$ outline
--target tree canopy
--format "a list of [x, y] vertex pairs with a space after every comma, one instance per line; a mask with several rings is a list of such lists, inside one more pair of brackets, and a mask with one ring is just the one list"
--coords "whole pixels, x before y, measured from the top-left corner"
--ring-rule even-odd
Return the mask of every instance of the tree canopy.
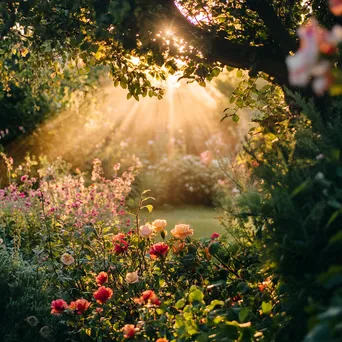
[[152, 78], [165, 79], [167, 72], [173, 74], [179, 72], [181, 77], [196, 81], [203, 85], [209, 80], [218, 75], [224, 66], [246, 69], [254, 76], [261, 72], [269, 76], [272, 81], [281, 85], [286, 85], [288, 81], [285, 57], [297, 48], [296, 28], [314, 13], [329, 27], [335, 20], [328, 11], [326, 1], [320, 0], [307, 1], [291, 0], [280, 1], [264, 0], [231, 1], [223, 0], [197, 1], [183, 0], [45, 0], [25, 0], [21, 1], [9, 0], [0, 3], [0, 32], [1, 36], [0, 57], [1, 82], [5, 89], [9, 82], [40, 82], [44, 80], [61, 79], [66, 68], [75, 67], [82, 71], [94, 65], [106, 65], [110, 67], [114, 84], [129, 89], [129, 97], [150, 96], [163, 96], [163, 89], [150, 82]]

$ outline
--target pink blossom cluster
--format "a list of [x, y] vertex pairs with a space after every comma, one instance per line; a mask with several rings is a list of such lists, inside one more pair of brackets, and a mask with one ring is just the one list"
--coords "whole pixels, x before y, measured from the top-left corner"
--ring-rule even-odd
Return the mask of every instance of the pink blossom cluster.
[[[312, 80], [312, 88], [316, 95], [321, 95], [330, 88], [334, 81], [332, 70], [333, 64], [328, 57], [333, 56], [337, 54], [337, 45], [342, 42], [342, 26], [336, 25], [330, 31], [322, 27], [314, 17], [304, 25], [299, 28], [297, 32], [300, 39], [300, 47], [296, 54], [287, 57], [286, 62], [288, 68], [290, 85], [304, 87]], [[329, 1], [330, 8], [334, 15], [342, 15], [342, 0]]]

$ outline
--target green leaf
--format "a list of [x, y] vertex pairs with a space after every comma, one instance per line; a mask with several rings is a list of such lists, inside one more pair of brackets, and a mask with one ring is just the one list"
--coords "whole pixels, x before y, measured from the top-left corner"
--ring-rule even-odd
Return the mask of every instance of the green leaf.
[[246, 307], [245, 307], [240, 310], [238, 315], [239, 317], [240, 322], [243, 323], [247, 320], [249, 313], [249, 309]]
[[233, 114], [232, 119], [236, 124], [239, 120], [240, 119], [238, 115], [237, 114]]
[[220, 242], [215, 242], [211, 244], [210, 243], [209, 249], [209, 253], [212, 255], [218, 254], [217, 253], [220, 247]]
[[150, 214], [152, 212], [154, 207], [152, 206], [154, 205], [149, 204], [147, 205], [142, 207], [142, 208], [146, 208], [149, 212]]
[[189, 301], [192, 303], [196, 301], [201, 302], [203, 301], [204, 297], [204, 295], [202, 291], [198, 289], [195, 290], [191, 292], [190, 291], [189, 297]]
[[262, 302], [262, 310], [263, 314], [267, 315], [271, 313], [270, 312], [272, 311], [272, 303], [270, 302]]
[[177, 301], [175, 305], [175, 308], [179, 310], [183, 308], [184, 307], [186, 303], [184, 299], [181, 299]]

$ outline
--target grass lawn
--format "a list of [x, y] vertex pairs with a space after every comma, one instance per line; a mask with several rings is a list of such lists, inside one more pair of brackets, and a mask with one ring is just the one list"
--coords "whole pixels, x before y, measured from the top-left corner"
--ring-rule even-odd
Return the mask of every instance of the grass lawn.
[[155, 208], [151, 214], [147, 214], [144, 212], [143, 217], [147, 217], [148, 221], [152, 221], [156, 219], [166, 219], [168, 223], [167, 227], [168, 233], [176, 224], [183, 223], [190, 224], [194, 231], [194, 236], [198, 237], [209, 236], [214, 232], [224, 233], [224, 229], [220, 224], [218, 219], [214, 217], [220, 216], [219, 212], [213, 208], [206, 207], [202, 206], [185, 206], [180, 208], [161, 209]]

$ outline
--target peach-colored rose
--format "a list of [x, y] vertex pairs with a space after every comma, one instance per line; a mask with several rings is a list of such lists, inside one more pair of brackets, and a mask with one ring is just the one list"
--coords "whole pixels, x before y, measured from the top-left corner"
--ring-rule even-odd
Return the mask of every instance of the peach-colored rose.
[[61, 257], [61, 261], [63, 264], [68, 266], [72, 264], [73, 262], [74, 264], [74, 258], [68, 253], [64, 253]]
[[165, 230], [166, 224], [167, 226], [167, 221], [163, 219], [159, 219], [155, 220], [152, 224], [154, 231], [155, 232], [157, 233], [161, 231]]
[[126, 324], [122, 329], [124, 334], [124, 338], [127, 339], [133, 338], [135, 334], [135, 326], [131, 324]]
[[139, 230], [139, 235], [144, 238], [146, 238], [150, 237], [153, 233], [153, 227], [148, 223], [144, 225], [139, 228], [140, 232]]
[[191, 229], [189, 225], [185, 224], [179, 224], [174, 226], [176, 227], [172, 230], [171, 229], [171, 234], [175, 237], [183, 240], [187, 238], [189, 236], [193, 235], [194, 231], [195, 230]]
[[177, 254], [181, 252], [184, 248], [186, 244], [184, 243], [186, 242], [182, 242], [178, 240], [174, 242], [172, 246], [172, 250], [174, 254]]
[[139, 280], [138, 271], [133, 271], [135, 272], [129, 272], [127, 273], [125, 278], [127, 283], [132, 284], [137, 283]]

